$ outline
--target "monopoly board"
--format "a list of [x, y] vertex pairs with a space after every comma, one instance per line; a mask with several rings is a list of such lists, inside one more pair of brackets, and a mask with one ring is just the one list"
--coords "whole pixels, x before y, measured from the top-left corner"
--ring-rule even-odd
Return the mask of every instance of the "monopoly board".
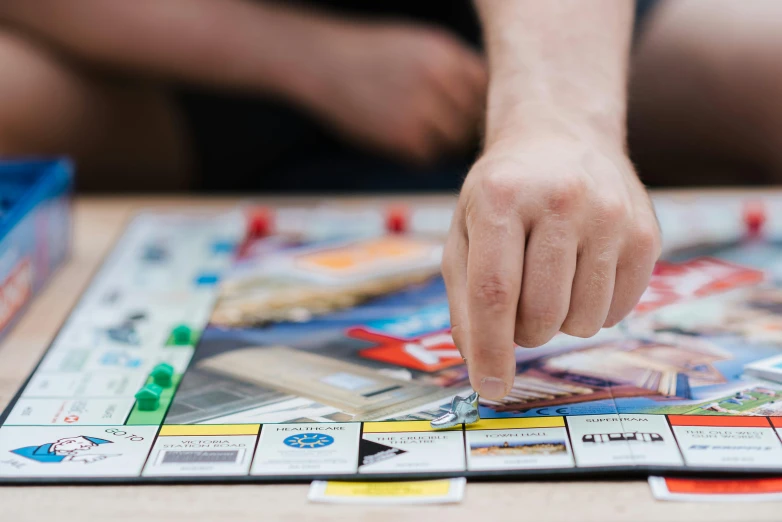
[[543, 348], [517, 350], [517, 375], [511, 393], [501, 401], [482, 401], [480, 423], [434, 432], [428, 422], [446, 409], [453, 395], [470, 393], [466, 370], [449, 334], [448, 307], [438, 264], [452, 210], [446, 206], [411, 207], [389, 230], [387, 214], [374, 208], [325, 206], [275, 209], [247, 224], [246, 209], [220, 215], [197, 213], [141, 214], [133, 220], [30, 377], [0, 419], [0, 483], [303, 481], [328, 478], [377, 479], [447, 476], [490, 477], [576, 476], [605, 474], [782, 472], [782, 199], [752, 201], [765, 209], [763, 227], [749, 235], [742, 217], [747, 201], [716, 195], [691, 200], [661, 199], [656, 202], [666, 249], [647, 292], [630, 318], [588, 340], [559, 335]]

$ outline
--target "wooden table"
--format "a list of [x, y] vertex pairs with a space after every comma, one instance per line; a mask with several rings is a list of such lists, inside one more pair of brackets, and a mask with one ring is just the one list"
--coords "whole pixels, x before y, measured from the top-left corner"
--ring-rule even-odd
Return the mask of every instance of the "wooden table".
[[[309, 504], [306, 499], [307, 485], [148, 486], [0, 487], [0, 521], [51, 520], [60, 522], [94, 520], [135, 520], [149, 522], [244, 520], [256, 522], [263, 520], [370, 520], [380, 522], [413, 517], [430, 521], [444, 520], [499, 521], [511, 520], [584, 522], [641, 521], [782, 521], [782, 503], [728, 504], [662, 503], [653, 500], [646, 481], [561, 482], [470, 483], [462, 504], [449, 506], [364, 507]], [[37, 362], [134, 210], [149, 206], [167, 208], [197, 204], [213, 207], [229, 207], [237, 200], [119, 199], [80, 199], [75, 205], [75, 246], [72, 259], [35, 302], [11, 334], [0, 346], [0, 408], [4, 408]]]

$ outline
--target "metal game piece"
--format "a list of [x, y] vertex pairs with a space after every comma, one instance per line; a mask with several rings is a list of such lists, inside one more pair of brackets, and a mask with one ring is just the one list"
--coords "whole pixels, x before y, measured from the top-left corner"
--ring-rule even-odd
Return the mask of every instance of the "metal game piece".
[[435, 429], [443, 429], [453, 427], [459, 424], [471, 424], [480, 420], [478, 405], [479, 399], [478, 392], [474, 392], [466, 398], [455, 396], [453, 399], [449, 411], [437, 418], [431, 421], [431, 427]]

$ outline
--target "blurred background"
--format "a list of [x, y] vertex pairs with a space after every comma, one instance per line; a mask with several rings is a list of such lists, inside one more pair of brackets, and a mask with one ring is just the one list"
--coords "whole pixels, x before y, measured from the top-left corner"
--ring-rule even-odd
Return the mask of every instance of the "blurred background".
[[[480, 23], [470, 0], [313, 0], [309, 1], [235, 0], [3, 0], [0, 4], [0, 158], [67, 154], [76, 161], [79, 192], [264, 192], [427, 191], [457, 190], [479, 149], [489, 71], [482, 51]], [[782, 60], [782, 3], [777, 0], [638, 0], [629, 78], [628, 140], [630, 153], [644, 182], [651, 186], [760, 185], [782, 181]]]

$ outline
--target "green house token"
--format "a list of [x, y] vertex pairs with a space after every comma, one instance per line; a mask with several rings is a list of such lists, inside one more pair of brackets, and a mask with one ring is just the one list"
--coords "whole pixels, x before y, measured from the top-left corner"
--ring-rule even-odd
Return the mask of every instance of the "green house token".
[[178, 345], [187, 345], [191, 344], [192, 336], [192, 332], [191, 328], [183, 324], [176, 327], [172, 330], [172, 338], [173, 344]]
[[163, 389], [157, 384], [147, 384], [134, 395], [137, 401], [138, 409], [142, 411], [156, 411], [160, 406], [160, 397]]
[[173, 382], [174, 368], [170, 364], [164, 363], [160, 363], [154, 367], [150, 374], [155, 384], [163, 388], [168, 388], [172, 386]]

